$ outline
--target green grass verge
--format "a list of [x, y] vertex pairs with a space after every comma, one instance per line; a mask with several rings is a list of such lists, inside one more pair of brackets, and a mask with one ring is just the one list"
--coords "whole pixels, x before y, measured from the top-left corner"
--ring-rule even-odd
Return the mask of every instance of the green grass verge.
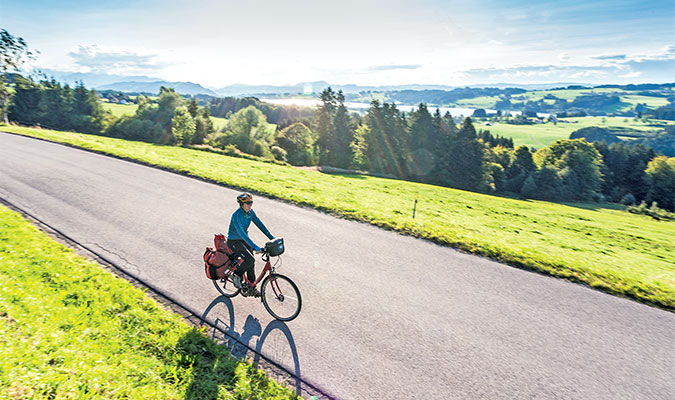
[[[675, 222], [654, 220], [645, 216], [631, 214], [609, 204], [560, 204], [538, 201], [523, 201], [404, 181], [356, 175], [331, 175], [178, 147], [169, 147], [82, 134], [17, 127], [2, 127], [3, 130], [63, 143], [125, 158], [133, 159], [211, 181], [256, 192], [430, 240], [520, 267], [584, 283], [607, 292], [624, 295], [675, 310]], [[411, 217], [414, 199], [419, 200], [415, 220]]]
[[224, 345], [219, 345], [176, 315], [168, 311], [129, 283], [54, 241], [16, 213], [0, 205], [0, 398], [95, 399], [241, 399], [296, 398], [292, 392], [280, 386], [254, 367], [231, 356]]

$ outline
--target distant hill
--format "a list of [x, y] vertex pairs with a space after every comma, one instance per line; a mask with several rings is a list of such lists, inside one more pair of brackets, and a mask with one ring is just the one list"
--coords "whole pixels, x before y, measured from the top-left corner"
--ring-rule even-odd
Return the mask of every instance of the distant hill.
[[178, 93], [186, 95], [195, 95], [204, 94], [214, 96], [218, 96], [215, 92], [200, 85], [190, 82], [179, 82], [157, 81], [148, 82], [126, 81], [124, 82], [118, 82], [96, 87], [97, 90], [112, 90], [124, 92], [141, 93], [159, 93], [160, 89], [162, 86], [175, 89]]
[[[304, 82], [291, 85], [274, 86], [268, 85], [256, 85], [236, 84], [213, 89], [218, 95], [225, 96], [251, 96], [274, 95], [295, 95], [305, 93], [305, 88], [316, 94], [329, 86], [336, 91], [341, 90], [346, 94], [358, 94], [364, 92], [389, 92], [412, 91], [451, 91], [459, 88], [455, 86], [426, 84], [393, 85], [381, 86], [363, 86], [352, 84], [347, 84], [343, 85], [330, 83], [325, 81], [317, 81], [313, 82]], [[464, 87], [473, 88], [495, 88], [499, 89], [516, 88], [520, 88], [528, 90], [537, 90], [548, 89], [573, 85], [579, 85], [579, 83], [562, 83], [543, 84], [513, 84], [505, 83], [469, 85]]]
[[[622, 142], [630, 144], [640, 144], [653, 149], [656, 153], [665, 155], [669, 157], [675, 157], [675, 126], [670, 125], [665, 127], [662, 131], [648, 132], [634, 130], [616, 127], [611, 128], [593, 127], [586, 127], [573, 132], [570, 136], [570, 139], [576, 139], [583, 138], [590, 142], [604, 142], [608, 144]], [[622, 139], [622, 137], [631, 139]]]
[[152, 82], [161, 80], [160, 78], [156, 78], [145, 76], [111, 75], [107, 74], [91, 73], [69, 72], [47, 69], [45, 69], [38, 72], [46, 75], [48, 79], [54, 78], [57, 81], [70, 84], [72, 86], [81, 81], [88, 88], [94, 88], [118, 82], [130, 81], [139, 82]]
[[373, 91], [380, 92], [396, 90], [428, 90], [432, 89], [441, 90], [451, 90], [453, 86], [437, 85], [410, 85], [388, 86], [362, 86], [351, 84], [342, 85], [334, 84], [324, 81], [316, 81], [312, 82], [303, 82], [291, 85], [274, 86], [268, 85], [254, 85], [236, 84], [213, 90], [221, 96], [244, 96], [267, 95], [294, 95], [306, 93], [306, 91], [317, 93], [330, 86], [333, 90], [337, 91], [341, 90], [346, 94], [357, 94], [362, 92]]

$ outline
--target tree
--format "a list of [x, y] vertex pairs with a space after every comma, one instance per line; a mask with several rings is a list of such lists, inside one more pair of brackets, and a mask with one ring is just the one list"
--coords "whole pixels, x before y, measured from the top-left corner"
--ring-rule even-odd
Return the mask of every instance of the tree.
[[448, 151], [447, 167], [451, 184], [454, 187], [467, 190], [481, 191], [486, 189], [486, 172], [484, 145], [477, 138], [476, 132], [471, 119], [467, 117], [458, 132], [454, 136]]
[[525, 198], [532, 198], [536, 197], [538, 192], [536, 183], [533, 175], [529, 175], [525, 180], [520, 191], [521, 196]]
[[647, 203], [656, 202], [662, 208], [675, 212], [675, 157], [659, 156], [650, 161], [645, 172], [647, 182], [649, 186], [649, 190], [647, 194]]
[[215, 131], [214, 127], [213, 122], [210, 117], [209, 112], [207, 107], [199, 107], [196, 112], [196, 116], [194, 117], [195, 125], [195, 133], [192, 139], [192, 144], [203, 144], [206, 137]]
[[16, 121], [20, 123], [29, 125], [39, 123], [37, 112], [41, 96], [41, 88], [31, 80], [19, 76], [15, 76], [15, 92], [13, 96], [13, 100], [9, 107], [9, 117], [12, 121]]
[[437, 159], [439, 158], [438, 149], [438, 140], [439, 134], [437, 125], [435, 126], [434, 121], [425, 104], [420, 103], [418, 109], [411, 112], [409, 120], [410, 156], [411, 165], [409, 167], [412, 178], [423, 181], [427, 180], [427, 175], [435, 168]]
[[365, 118], [364, 138], [365, 146], [365, 162], [369, 171], [403, 178], [408, 177], [408, 163], [409, 149], [407, 124], [404, 115], [396, 108], [395, 104], [384, 103], [380, 105], [379, 101], [373, 100]]
[[486, 118], [487, 116], [485, 109], [479, 108], [480, 109], [475, 109], [472, 115], [473, 117], [478, 118]]
[[103, 129], [103, 123], [104, 113], [102, 107], [98, 101], [98, 97], [94, 90], [87, 90], [81, 80], [73, 91], [72, 110], [70, 117], [70, 125], [74, 131], [88, 133], [101, 133]]
[[[534, 159], [540, 167], [546, 166], [556, 169], [563, 182], [562, 194], [563, 199], [578, 200], [589, 200], [599, 193], [603, 179], [601, 169], [603, 164], [601, 155], [594, 147], [583, 139], [574, 139], [572, 140], [559, 140], [547, 148], [543, 148], [535, 153]], [[537, 182], [538, 187], [542, 188], [541, 183]]]
[[351, 144], [353, 140], [353, 129], [347, 109], [344, 103], [344, 95], [341, 90], [335, 93], [330, 86], [320, 93], [321, 103], [317, 111], [318, 138], [319, 154], [319, 163], [323, 165], [329, 165], [342, 168], [348, 168], [351, 164], [353, 158]]
[[[522, 189], [525, 181], [528, 177], [533, 176], [537, 169], [537, 167], [533, 160], [533, 156], [530, 150], [527, 146], [520, 146], [513, 151], [509, 164], [505, 169], [505, 176], [506, 181], [504, 186], [504, 190], [515, 193], [522, 193]], [[528, 195], [524, 197], [533, 197], [530, 193]]]
[[232, 115], [227, 126], [224, 131], [224, 134], [216, 138], [217, 145], [223, 148], [228, 145], [233, 145], [241, 151], [246, 153], [270, 158], [272, 155], [269, 148], [273, 138], [274, 131], [268, 126], [266, 118], [260, 110], [253, 106], [249, 106], [238, 111]]
[[186, 146], [192, 143], [192, 139], [196, 129], [194, 119], [190, 114], [188, 108], [182, 106], [175, 109], [175, 113], [171, 121], [171, 128], [174, 139], [177, 143]]
[[293, 165], [311, 165], [314, 159], [313, 154], [314, 136], [310, 129], [305, 125], [301, 123], [295, 123], [280, 131], [276, 136], [275, 141], [279, 147], [286, 151], [286, 160]]
[[5, 79], [8, 71], [14, 71], [19, 70], [26, 60], [35, 58], [35, 54], [29, 50], [27, 45], [23, 38], [14, 36], [4, 29], [0, 29], [0, 72], [2, 76], [0, 80], [0, 108], [2, 108], [3, 122], [8, 123], [7, 103], [10, 95], [5, 85]]
[[333, 142], [334, 138], [334, 128], [333, 123], [335, 110], [337, 109], [337, 103], [336, 94], [330, 86], [321, 92], [319, 97], [321, 101], [317, 111], [318, 129], [319, 163], [323, 165], [331, 165], [333, 160], [332, 149], [335, 147]]
[[593, 142], [594, 146], [602, 156], [604, 167], [603, 171], [604, 179], [602, 187], [603, 194], [612, 201], [618, 201], [623, 198], [626, 194], [630, 194], [634, 196], [638, 202], [644, 200], [648, 190], [648, 186], [645, 177], [645, 171], [648, 163], [657, 155], [653, 150], [641, 144], [632, 145], [623, 142], [615, 143], [609, 145], [602, 142]]
[[335, 166], [341, 168], [349, 168], [352, 162], [353, 154], [352, 156], [351, 144], [353, 140], [353, 133], [348, 112], [346, 107], [344, 104], [344, 95], [340, 89], [336, 97], [338, 104], [333, 121], [334, 134], [335, 138], [331, 141], [333, 146], [331, 150], [333, 154], [333, 161]]

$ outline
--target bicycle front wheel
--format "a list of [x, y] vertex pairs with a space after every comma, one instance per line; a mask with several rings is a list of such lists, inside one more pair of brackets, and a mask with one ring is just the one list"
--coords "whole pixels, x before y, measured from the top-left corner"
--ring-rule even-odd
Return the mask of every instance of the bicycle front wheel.
[[261, 287], [261, 299], [266, 309], [276, 319], [282, 321], [290, 321], [297, 317], [301, 310], [302, 302], [300, 293], [294, 282], [285, 276], [277, 274], [272, 274], [265, 278]]
[[214, 285], [220, 294], [224, 296], [229, 298], [234, 297], [239, 294], [241, 289], [235, 287], [232, 279], [232, 275], [229, 275], [227, 278], [218, 280], [213, 280]]

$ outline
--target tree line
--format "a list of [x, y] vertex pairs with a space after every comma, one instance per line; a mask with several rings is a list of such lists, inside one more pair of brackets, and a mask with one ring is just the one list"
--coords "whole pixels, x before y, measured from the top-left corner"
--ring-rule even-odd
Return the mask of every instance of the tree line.
[[[466, 118], [458, 126], [450, 114], [441, 115], [438, 109], [432, 114], [424, 103], [410, 113], [401, 112], [394, 104], [373, 101], [364, 116], [347, 112], [342, 93], [328, 88], [320, 94], [321, 103], [310, 126], [287, 128], [277, 133], [276, 144], [293, 157], [303, 151], [313, 151], [318, 164], [365, 171], [392, 177], [487, 193], [509, 193], [528, 198], [556, 201], [599, 201], [604, 200], [631, 204], [643, 201], [650, 203], [656, 202], [662, 208], [675, 211], [675, 158], [668, 158], [641, 144], [589, 142], [582, 139], [562, 140], [542, 149], [531, 149], [525, 146], [514, 148], [512, 140], [491, 135], [487, 130], [476, 131], [471, 118]], [[300, 130], [304, 132], [304, 146], [297, 141], [282, 141], [286, 136], [295, 137]], [[314, 146], [308, 146], [313, 136]]]
[[[377, 175], [487, 193], [501, 193], [551, 201], [595, 201], [606, 200], [625, 203], [656, 202], [660, 208], [675, 211], [675, 159], [657, 155], [652, 149], [640, 144], [589, 142], [582, 139], [562, 140], [540, 150], [522, 146], [515, 148], [511, 139], [495, 136], [484, 130], [477, 131], [470, 117], [458, 124], [449, 113], [431, 112], [423, 102], [410, 113], [401, 112], [393, 103], [373, 101], [364, 115], [348, 112], [342, 92], [328, 88], [321, 92], [319, 106], [314, 111], [274, 111], [276, 116], [285, 115], [283, 123], [271, 124], [264, 112], [259, 109], [259, 100], [219, 99], [201, 107], [195, 99], [185, 99], [172, 89], [162, 87], [155, 103], [145, 96], [137, 97], [138, 108], [134, 115], [115, 118], [103, 111], [95, 91], [86, 89], [81, 83], [74, 88], [47, 80], [37, 82], [17, 76], [9, 110], [10, 120], [23, 123], [169, 145], [205, 145], [235, 153], [244, 153], [297, 165], [321, 165], [368, 172]], [[227, 111], [228, 124], [216, 131], [210, 118], [210, 110]]]
[[37, 82], [19, 75], [14, 75], [14, 93], [8, 108], [9, 119], [22, 124], [43, 126], [47, 128], [97, 134], [118, 138], [164, 144], [178, 144], [182, 145], [201, 144], [207, 135], [215, 131], [207, 108], [198, 106], [194, 99], [188, 100], [184, 99], [172, 89], [162, 87], [155, 105], [147, 96], [139, 96], [137, 100], [138, 106], [135, 115], [116, 118], [103, 110], [96, 91], [86, 89], [80, 81], [73, 89], [68, 84], [63, 85], [53, 80], [42, 80]]

